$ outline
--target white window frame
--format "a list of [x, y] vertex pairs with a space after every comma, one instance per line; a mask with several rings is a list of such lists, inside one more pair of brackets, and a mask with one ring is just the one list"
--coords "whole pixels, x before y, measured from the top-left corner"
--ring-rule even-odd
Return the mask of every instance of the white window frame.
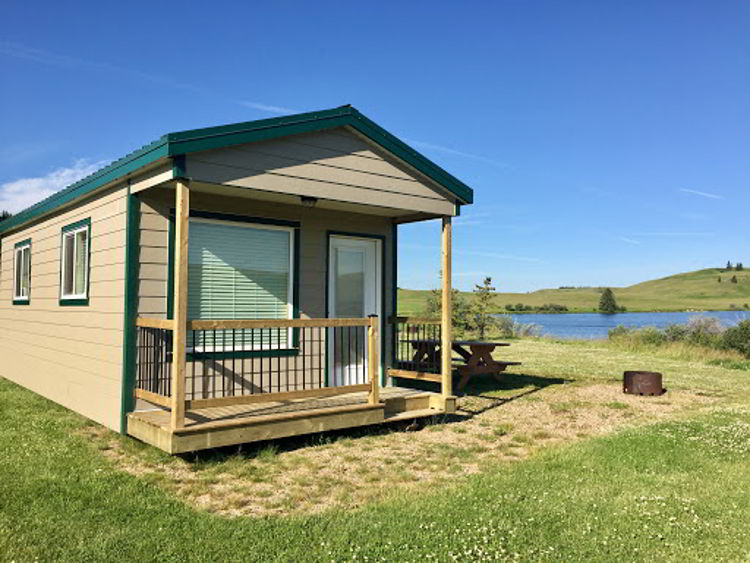
[[[31, 242], [27, 242], [14, 248], [13, 277], [13, 303], [27, 303], [30, 301], [31, 283]], [[28, 293], [25, 295], [20, 295], [19, 292], [23, 287], [22, 280], [16, 276], [20, 275], [18, 269], [19, 258], [22, 262], [24, 252], [29, 255], [28, 282]]]
[[[294, 298], [295, 262], [294, 258], [295, 236], [296, 227], [250, 222], [219, 219], [212, 219], [196, 217], [189, 217], [189, 223], [202, 223], [237, 226], [247, 228], [284, 231], [289, 233], [289, 276], [287, 296], [287, 319], [292, 319], [294, 312]], [[259, 345], [249, 345], [243, 344], [232, 349], [231, 345], [227, 346], [192, 346], [189, 338], [186, 353], [211, 353], [265, 351], [275, 351], [291, 349], [293, 340], [293, 327], [287, 329], [287, 345], [283, 347], [279, 345], [275, 346], [263, 347], [262, 341]], [[273, 329], [256, 329], [260, 330], [275, 330]], [[188, 228], [188, 240], [189, 238], [189, 226]], [[188, 293], [191, 287], [188, 286]]]
[[[90, 227], [88, 223], [76, 228], [62, 231], [61, 240], [61, 267], [60, 290], [60, 301], [88, 299], [89, 287], [90, 253]], [[74, 241], [73, 250], [73, 260], [72, 264], [73, 270], [73, 285], [75, 288], [75, 276], [78, 240], [76, 234], [86, 230], [86, 251], [84, 254], [85, 259], [84, 280], [84, 292], [79, 294], [72, 293], [68, 294], [64, 294], [64, 282], [66, 274], [65, 243], [66, 237], [72, 236]]]

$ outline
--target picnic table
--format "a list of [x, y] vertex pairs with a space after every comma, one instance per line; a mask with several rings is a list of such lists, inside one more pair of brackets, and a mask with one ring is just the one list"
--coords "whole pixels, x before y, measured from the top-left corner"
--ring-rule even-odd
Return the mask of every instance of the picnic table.
[[[457, 370], [461, 378], [457, 388], [462, 391], [472, 376], [483, 374], [492, 374], [497, 380], [501, 380], [499, 374], [511, 365], [520, 365], [522, 362], [499, 361], [492, 358], [492, 352], [498, 347], [510, 346], [510, 343], [469, 340], [452, 340], [451, 349], [461, 357], [454, 360], [458, 363]], [[441, 341], [437, 339], [408, 339], [414, 351], [412, 361], [418, 365], [425, 365], [439, 366], [441, 354]]]

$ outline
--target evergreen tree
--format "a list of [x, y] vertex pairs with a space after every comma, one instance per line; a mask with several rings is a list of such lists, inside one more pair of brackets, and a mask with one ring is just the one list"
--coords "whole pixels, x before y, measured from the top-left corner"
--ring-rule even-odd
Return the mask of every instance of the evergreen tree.
[[4, 210], [2, 211], [0, 211], [0, 221], [2, 221], [11, 217], [13, 215], [9, 212]]
[[726, 266], [726, 270], [732, 270], [733, 268], [731, 262], [732, 261], [728, 261]]
[[606, 288], [602, 293], [599, 304], [599, 312], [608, 314], [615, 313], [619, 310], [618, 309], [613, 291], [609, 288]]
[[485, 277], [482, 284], [475, 284], [474, 294], [474, 298], [470, 308], [472, 328], [478, 331], [480, 340], [484, 340], [486, 334], [489, 329], [496, 325], [496, 319], [490, 311], [495, 289], [492, 285], [492, 281], [491, 277]]
[[[469, 328], [469, 306], [465, 299], [457, 289], [452, 288], [452, 324], [456, 332], [460, 332]], [[428, 317], [436, 318], [442, 315], [442, 289], [434, 289], [429, 292], [426, 304], [426, 313]], [[442, 272], [440, 277], [442, 278]]]
[[745, 268], [743, 268], [743, 264], [741, 262], [737, 262], [735, 268], [736, 271], [741, 271]]

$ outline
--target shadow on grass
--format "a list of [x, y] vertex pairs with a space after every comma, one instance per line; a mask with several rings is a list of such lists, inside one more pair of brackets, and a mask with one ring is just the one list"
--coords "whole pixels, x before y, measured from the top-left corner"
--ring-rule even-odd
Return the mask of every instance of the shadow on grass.
[[500, 373], [499, 380], [492, 376], [481, 378], [476, 378], [467, 385], [464, 391], [464, 396], [475, 397], [488, 400], [486, 405], [479, 408], [471, 409], [470, 416], [474, 416], [498, 407], [512, 401], [538, 392], [548, 387], [572, 382], [572, 380], [563, 378], [544, 377], [530, 374], [505, 373]]
[[436, 416], [410, 420], [404, 420], [382, 423], [374, 425], [333, 430], [311, 434], [274, 439], [260, 442], [255, 442], [216, 448], [181, 454], [177, 456], [190, 463], [219, 463], [240, 457], [246, 459], [256, 459], [262, 461], [271, 461], [277, 454], [297, 451], [309, 448], [330, 446], [337, 443], [341, 444], [366, 438], [416, 431], [433, 424], [457, 422], [471, 417], [456, 415], [434, 415]]
[[387, 422], [376, 425], [335, 430], [318, 433], [224, 447], [183, 454], [179, 456], [189, 463], [220, 463], [237, 457], [270, 461], [279, 453], [296, 451], [312, 447], [320, 447], [373, 437], [420, 430], [428, 426], [439, 424], [450, 424], [467, 420], [487, 411], [501, 406], [509, 402], [537, 392], [549, 386], [567, 383], [571, 381], [561, 378], [552, 378], [525, 374], [503, 373], [501, 382], [492, 377], [480, 378], [467, 385], [464, 396], [476, 397], [487, 400], [487, 404], [480, 407], [454, 414], [443, 414], [418, 419]]

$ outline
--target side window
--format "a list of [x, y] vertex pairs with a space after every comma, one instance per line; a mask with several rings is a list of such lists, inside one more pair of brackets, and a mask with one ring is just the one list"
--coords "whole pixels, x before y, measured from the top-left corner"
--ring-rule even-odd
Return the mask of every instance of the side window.
[[90, 257], [90, 218], [62, 228], [60, 305], [88, 305]]
[[15, 244], [14, 251], [13, 304], [30, 304], [31, 276], [31, 238]]

